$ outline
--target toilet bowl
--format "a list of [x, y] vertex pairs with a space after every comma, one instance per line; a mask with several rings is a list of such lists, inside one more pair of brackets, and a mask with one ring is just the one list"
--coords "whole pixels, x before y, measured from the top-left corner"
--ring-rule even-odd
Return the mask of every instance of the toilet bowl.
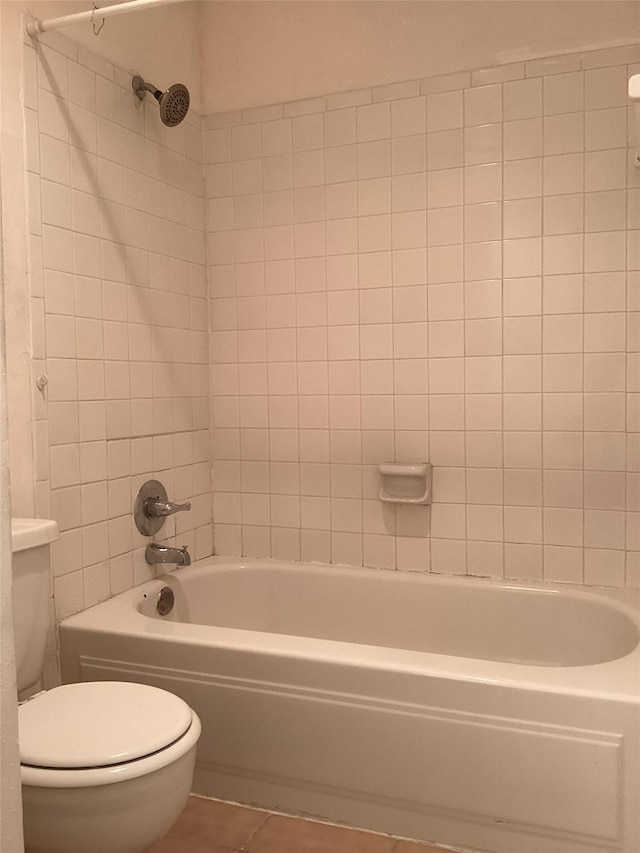
[[[186, 804], [193, 777], [196, 745], [201, 731], [200, 719], [181, 698], [158, 688], [138, 683], [102, 681], [70, 684], [37, 693], [22, 703], [18, 710], [25, 845], [26, 853], [142, 853], [169, 830]], [[56, 521], [41, 519], [12, 519], [13, 612], [18, 694], [25, 696], [37, 686], [43, 670], [49, 621], [50, 587], [49, 545], [59, 537]]]
[[119, 682], [88, 682], [65, 685], [38, 694], [19, 707], [19, 732], [26, 853], [141, 853], [169, 830], [186, 804], [192, 782], [196, 745], [201, 729], [199, 718], [185, 702], [169, 692], [147, 685]]

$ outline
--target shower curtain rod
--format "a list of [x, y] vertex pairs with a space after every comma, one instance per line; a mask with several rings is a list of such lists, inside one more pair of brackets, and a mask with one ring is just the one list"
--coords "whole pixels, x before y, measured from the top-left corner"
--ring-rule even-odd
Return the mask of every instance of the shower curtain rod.
[[102, 19], [140, 10], [183, 2], [187, 0], [130, 0], [130, 2], [112, 5], [50, 19], [29, 21], [26, 28], [28, 34], [33, 37], [39, 34], [75, 24], [91, 21], [95, 18]]

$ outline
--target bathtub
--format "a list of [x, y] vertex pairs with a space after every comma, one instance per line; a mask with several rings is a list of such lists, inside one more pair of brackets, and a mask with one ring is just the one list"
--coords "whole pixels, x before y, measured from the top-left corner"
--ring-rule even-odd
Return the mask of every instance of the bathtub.
[[[260, 560], [239, 562], [218, 556], [147, 583], [63, 621], [59, 629], [63, 681], [110, 679], [139, 681], [168, 689], [184, 698], [202, 719], [194, 792], [459, 848], [500, 853], [637, 853], [640, 849], [640, 607], [631, 593], [589, 592], [549, 586]], [[175, 593], [175, 607], [165, 618], [155, 612], [160, 590], [166, 585]]]

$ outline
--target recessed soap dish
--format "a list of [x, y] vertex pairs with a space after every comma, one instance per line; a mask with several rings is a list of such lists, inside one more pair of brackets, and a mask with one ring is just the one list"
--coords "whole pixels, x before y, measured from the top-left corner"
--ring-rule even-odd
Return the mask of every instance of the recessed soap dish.
[[424, 505], [431, 503], [431, 483], [432, 467], [430, 463], [409, 464], [388, 462], [378, 465], [381, 478], [380, 499], [385, 502]]

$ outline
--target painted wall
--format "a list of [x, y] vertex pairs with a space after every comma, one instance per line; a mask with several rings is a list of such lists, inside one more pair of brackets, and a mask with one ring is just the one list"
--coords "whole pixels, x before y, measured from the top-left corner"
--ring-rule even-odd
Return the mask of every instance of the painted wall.
[[[23, 846], [17, 721], [16, 680], [13, 635], [12, 590], [10, 528], [9, 514], [5, 510], [0, 517], [0, 729], [0, 849], [19, 853]], [[9, 464], [7, 424], [6, 369], [4, 323], [0, 323], [0, 507], [9, 507]], [[4, 279], [2, 265], [2, 229], [0, 216], [0, 307], [3, 303]], [[0, 95], [0, 112], [3, 99]]]
[[[201, 65], [200, 60], [201, 4], [197, 2], [180, 2], [171, 6], [146, 10], [108, 19], [98, 36], [94, 36], [90, 24], [79, 24], [58, 31], [92, 53], [127, 71], [139, 74], [152, 82], [159, 88], [164, 89], [174, 82], [182, 82], [189, 87], [195, 110], [201, 112]], [[92, 3], [84, 0], [24, 0], [18, 4], [30, 15], [37, 18], [50, 18], [92, 9]], [[115, 5], [110, 0], [97, 5]]]
[[203, 111], [209, 113], [306, 98], [324, 94], [402, 81], [580, 49], [630, 43], [640, 37], [640, 5], [636, 2], [500, 2], [454, 0], [422, 2], [276, 2], [204, 2], [202, 27]]
[[[639, 175], [627, 146], [636, 130], [626, 92], [628, 76], [640, 68], [639, 46], [518, 63], [207, 117], [206, 146], [214, 401], [214, 513], [217, 552], [417, 570], [620, 586], [640, 584]], [[389, 460], [434, 463], [433, 507], [396, 507], [379, 502], [377, 464]]]
[[[21, 810], [15, 663], [13, 637], [11, 564], [10, 526], [9, 517], [6, 512], [0, 520], [0, 618], [1, 622], [0, 653], [0, 849], [17, 853], [22, 850], [22, 814]], [[0, 425], [0, 496], [3, 506], [8, 506], [9, 492], [8, 450], [6, 423], [6, 386], [0, 387], [0, 409], [2, 421]], [[2, 371], [4, 375], [4, 358], [2, 358]]]
[[[29, 339], [25, 228], [24, 164], [22, 157], [22, 130], [20, 90], [21, 46], [16, 18], [10, 15], [6, 4], [0, 4], [0, 176], [2, 250], [0, 257], [0, 650], [0, 849], [19, 852], [23, 847], [17, 719], [15, 664], [13, 648], [12, 588], [9, 498], [9, 439], [14, 443], [13, 450], [22, 461], [14, 476], [16, 502], [24, 511], [33, 510], [33, 477], [29, 383], [30, 366], [24, 341]], [[22, 306], [9, 311], [4, 310], [6, 289], [22, 290], [25, 296]], [[18, 402], [18, 414], [10, 431], [7, 423], [8, 383], [12, 399]], [[8, 378], [5, 355], [9, 349], [13, 358], [12, 375]]]
[[28, 241], [25, 233], [26, 209], [26, 178], [24, 152], [24, 126], [22, 114], [22, 31], [20, 11], [17, 4], [1, 3], [0, 8], [0, 64], [3, 107], [0, 116], [0, 174], [2, 185], [2, 207], [4, 222], [5, 322], [8, 369], [7, 382], [9, 417], [9, 449], [12, 474], [12, 510], [15, 515], [30, 517], [35, 515], [34, 473], [32, 426], [30, 322], [29, 315]]

